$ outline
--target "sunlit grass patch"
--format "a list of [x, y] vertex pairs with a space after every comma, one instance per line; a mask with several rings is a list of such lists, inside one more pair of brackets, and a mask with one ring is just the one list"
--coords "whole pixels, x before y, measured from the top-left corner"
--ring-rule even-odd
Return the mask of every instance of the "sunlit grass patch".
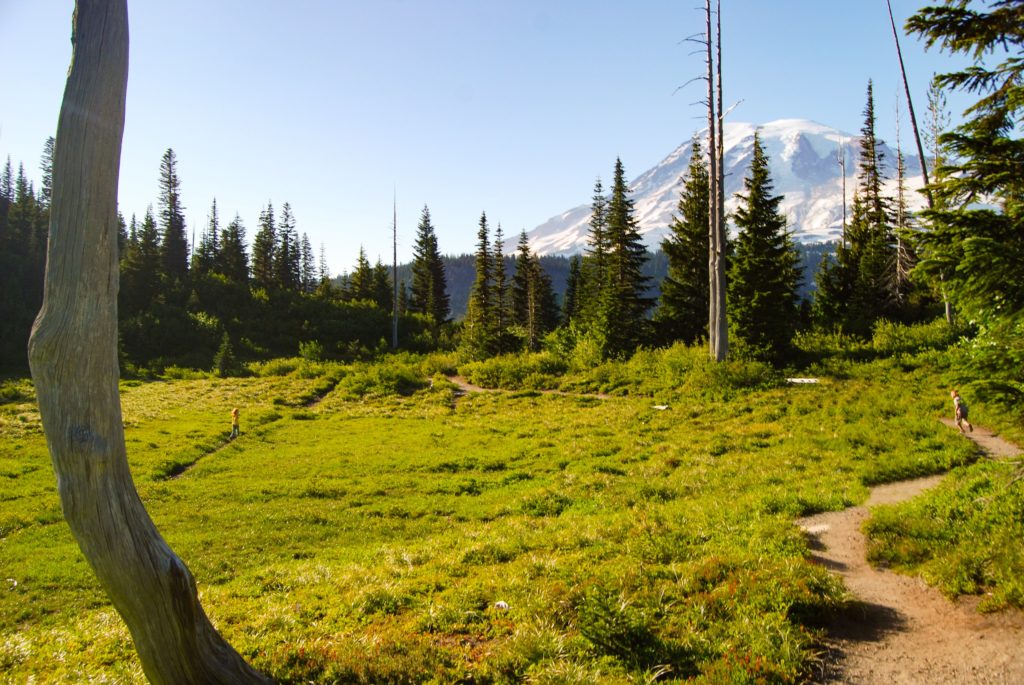
[[[808, 547], [793, 518], [863, 502], [869, 483], [941, 471], [974, 458], [936, 419], [945, 404], [941, 377], [922, 362], [857, 364], [815, 386], [785, 386], [773, 370], [744, 364], [716, 371], [691, 349], [675, 349], [556, 377], [562, 391], [615, 391], [616, 398], [532, 392], [487, 392], [458, 396], [441, 374], [453, 372], [452, 359], [399, 356], [379, 364], [341, 364], [288, 360], [259, 366], [246, 378], [187, 378], [123, 384], [128, 457], [141, 495], [160, 531], [192, 569], [212, 621], [247, 658], [281, 682], [668, 682], [692, 676], [705, 682], [795, 682], [806, 677], [821, 637], [815, 626], [846, 597], [834, 577], [807, 561]], [[62, 522], [44, 438], [33, 423], [30, 384], [20, 384], [16, 400], [0, 404], [5, 452], [0, 457], [0, 573], [18, 582], [0, 593], [0, 661], [5, 679], [59, 682], [83, 674], [113, 682], [143, 683], [129, 645], [105, 627], [112, 610]], [[227, 441], [232, 406], [241, 408], [241, 437]], [[63, 630], [59, 666], [47, 641]], [[985, 581], [1013, 594], [1013, 580]], [[662, 377], [637, 378], [653, 369]]]

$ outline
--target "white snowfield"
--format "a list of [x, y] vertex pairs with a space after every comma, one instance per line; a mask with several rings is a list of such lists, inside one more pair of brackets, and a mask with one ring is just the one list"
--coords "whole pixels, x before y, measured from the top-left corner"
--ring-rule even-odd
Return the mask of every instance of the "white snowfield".
[[[726, 123], [724, 149], [727, 211], [732, 212], [740, 204], [735, 194], [742, 191], [752, 156], [754, 132], [759, 129], [763, 146], [769, 159], [775, 194], [785, 196], [780, 206], [787, 217], [794, 239], [802, 243], [814, 243], [840, 239], [843, 222], [843, 168], [839, 163], [838, 149], [844, 149], [847, 211], [849, 215], [855, 188], [859, 153], [859, 137], [808, 120], [782, 119], [757, 126], [749, 123]], [[653, 252], [668, 234], [691, 157], [693, 142], [687, 141], [675, 149], [661, 162], [632, 181], [630, 187], [641, 234]], [[587, 245], [591, 204], [587, 202], [554, 217], [528, 233], [530, 248], [540, 255], [569, 255], [581, 253]], [[917, 191], [923, 184], [918, 157], [905, 151], [907, 202], [913, 211], [924, 207], [924, 196]], [[883, 175], [887, 177], [886, 192], [894, 198], [896, 194], [896, 151], [883, 144]], [[505, 252], [515, 251], [518, 238], [509, 238]], [[705, 131], [695, 133], [706, 150]]]

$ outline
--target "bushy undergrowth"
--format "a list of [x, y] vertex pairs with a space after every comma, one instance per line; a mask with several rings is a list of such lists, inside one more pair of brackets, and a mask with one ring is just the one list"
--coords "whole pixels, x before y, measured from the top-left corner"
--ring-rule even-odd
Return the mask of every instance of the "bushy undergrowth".
[[985, 461], [971, 467], [957, 470], [938, 488], [913, 501], [876, 510], [866, 529], [870, 539], [869, 560], [920, 574], [951, 596], [983, 594], [982, 608], [992, 610], [1013, 606], [1024, 609], [1024, 481], [1020, 477], [1020, 462], [1013, 463]]
[[512, 390], [559, 390], [583, 394], [636, 395], [666, 400], [685, 398], [720, 400], [727, 399], [740, 392], [777, 387], [782, 381], [782, 374], [768, 363], [746, 360], [731, 360], [721, 364], [713, 362], [704, 348], [680, 345], [664, 349], [641, 349], [628, 360], [622, 361], [594, 359], [591, 366], [580, 364], [576, 358], [566, 359], [552, 352], [501, 356], [460, 365], [459, 369], [469, 381], [482, 387]]
[[[250, 661], [282, 683], [622, 683], [626, 682], [791, 683], [807, 680], [821, 645], [820, 624], [846, 600], [838, 579], [814, 563], [793, 518], [863, 502], [868, 484], [962, 466], [975, 460], [965, 441], [936, 422], [949, 403], [941, 353], [901, 354], [847, 366], [843, 376], [804, 386], [785, 385], [779, 372], [756, 363], [710, 364], [703, 350], [676, 347], [590, 368], [564, 366], [550, 352], [460, 367], [476, 383], [492, 377], [513, 388], [558, 387], [560, 395], [535, 392], [456, 394], [444, 377], [454, 372], [455, 357], [396, 355], [376, 364], [287, 360], [253, 366], [251, 377], [125, 382], [122, 391], [130, 463], [145, 505], [167, 540], [191, 566], [212, 621]], [[29, 382], [17, 382], [1, 408], [0, 564], [7, 584], [0, 596], [0, 680], [144, 682], [129, 639], [64, 526]], [[1011, 548], [1006, 518], [1020, 520], [1020, 498], [991, 463], [964, 468], [934, 508], [879, 518], [879, 531], [897, 530], [879, 558], [939, 569], [938, 547], [965, 559], [954, 576], [971, 578], [976, 565], [988, 573], [973, 585], [1013, 605], [1024, 563], [1007, 553], [993, 564], [999, 542]], [[242, 407], [242, 435], [228, 443], [229, 410]]]

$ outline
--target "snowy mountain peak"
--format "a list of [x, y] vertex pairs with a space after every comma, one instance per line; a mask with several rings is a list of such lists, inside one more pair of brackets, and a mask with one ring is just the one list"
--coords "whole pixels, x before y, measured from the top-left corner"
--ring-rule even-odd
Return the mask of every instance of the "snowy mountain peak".
[[[747, 123], [726, 123], [724, 129], [724, 157], [727, 212], [735, 211], [739, 201], [735, 196], [741, 189], [752, 158], [754, 131], [759, 131], [762, 144], [769, 159], [774, 192], [784, 196], [781, 206], [797, 241], [808, 243], [836, 240], [841, 236], [843, 216], [843, 178], [845, 170], [846, 208], [851, 204], [856, 181], [859, 137], [815, 122], [799, 119], [781, 119], [758, 125]], [[667, 235], [692, 152], [692, 141], [687, 141], [676, 148], [657, 165], [641, 174], [629, 184], [641, 233], [650, 249], [655, 250]], [[590, 207], [589, 202], [559, 214], [528, 233], [531, 249], [541, 255], [570, 255], [582, 252], [586, 248]], [[921, 188], [920, 164], [916, 156], [906, 156], [907, 188], [911, 191]], [[895, 177], [896, 152], [883, 145], [882, 151], [885, 177]], [[916, 192], [908, 192], [908, 202], [914, 210], [923, 205], [923, 198]], [[706, 149], [706, 129], [695, 134]], [[895, 178], [887, 183], [887, 192], [895, 196]], [[840, 166], [839, 148], [846, 163]], [[508, 249], [515, 249], [514, 241], [509, 240]]]

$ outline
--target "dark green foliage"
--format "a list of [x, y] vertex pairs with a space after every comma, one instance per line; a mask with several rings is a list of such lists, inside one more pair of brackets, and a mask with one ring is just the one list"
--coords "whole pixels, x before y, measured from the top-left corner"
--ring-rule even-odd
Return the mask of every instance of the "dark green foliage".
[[240, 217], [236, 214], [235, 219], [223, 230], [220, 242], [220, 251], [217, 261], [217, 271], [222, 274], [231, 282], [241, 284], [247, 284], [249, 279], [249, 263], [246, 248], [245, 228]]
[[266, 290], [272, 289], [275, 278], [276, 253], [278, 244], [277, 231], [272, 204], [268, 202], [266, 209], [261, 212], [259, 219], [259, 227], [252, 246], [252, 279], [254, 287]]
[[797, 292], [800, 280], [799, 256], [786, 229], [786, 218], [778, 209], [783, 196], [772, 196], [773, 183], [770, 177], [768, 159], [761, 145], [759, 135], [755, 133], [753, 155], [749, 176], [744, 180], [746, 195], [739, 194], [742, 203], [733, 216], [739, 231], [727, 281], [728, 308], [733, 340], [754, 357], [770, 360], [780, 360], [788, 350], [798, 321]]
[[220, 230], [216, 199], [213, 199], [207, 227], [201, 236], [198, 244], [193, 252], [191, 268], [193, 275], [205, 275], [218, 270], [218, 264], [220, 249]]
[[425, 314], [432, 320], [435, 327], [444, 323], [449, 319], [450, 308], [444, 264], [440, 255], [435, 230], [432, 224], [428, 207], [424, 205], [418, 227], [412, 266], [412, 283], [408, 306], [410, 312]]
[[569, 270], [563, 302], [562, 315], [563, 322], [567, 325], [575, 321], [581, 315], [581, 299], [583, 292], [581, 261], [580, 256], [575, 256], [570, 259]]
[[373, 268], [372, 281], [372, 301], [381, 309], [386, 312], [390, 313], [393, 308], [393, 288], [389, 269], [379, 259]]
[[708, 172], [698, 140], [694, 138], [690, 164], [673, 221], [669, 228], [671, 233], [662, 243], [662, 249], [668, 259], [668, 272], [661, 284], [660, 304], [654, 318], [657, 340], [662, 343], [681, 341], [691, 344], [706, 336], [709, 312], [709, 288], [708, 255], [709, 251], [708, 214], [710, 186]]
[[[1024, 374], [1020, 360], [1019, 333], [1024, 324], [1024, 206], [1024, 141], [1020, 136], [1024, 97], [1024, 5], [1018, 0], [1001, 0], [978, 7], [948, 0], [940, 5], [923, 8], [907, 22], [908, 31], [924, 38], [928, 46], [973, 58], [972, 66], [936, 77], [936, 86], [976, 94], [979, 99], [965, 111], [965, 122], [953, 131], [936, 136], [945, 154], [945, 163], [936, 170], [932, 190], [934, 209], [925, 213], [925, 229], [921, 237], [921, 262], [915, 271], [943, 291], [963, 317], [980, 327], [979, 339], [968, 357], [994, 397], [1017, 403], [1024, 399]], [[975, 208], [979, 200], [995, 208]]]
[[648, 325], [646, 314], [654, 302], [647, 294], [650, 279], [642, 271], [647, 258], [646, 250], [640, 235], [621, 160], [617, 158], [611, 195], [607, 208], [607, 225], [606, 230], [608, 250], [607, 259], [606, 284], [601, 296], [598, 326], [603, 329], [605, 353], [610, 356], [629, 354], [646, 340]]
[[277, 244], [273, 257], [273, 286], [282, 290], [296, 291], [300, 289], [301, 283], [301, 250], [296, 228], [296, 223], [289, 203], [285, 202], [282, 207], [279, 221], [277, 225]]
[[[9, 158], [0, 177], [0, 292], [4, 293], [0, 301], [0, 368], [25, 369], [27, 362], [26, 348], [31, 325], [41, 304], [49, 218], [49, 201], [43, 194], [36, 196], [33, 186], [25, 174], [23, 165], [19, 164], [17, 176], [13, 176], [11, 163]], [[43, 162], [46, 165], [47, 151], [44, 147]]]
[[881, 145], [875, 134], [875, 115], [872, 84], [869, 80], [860, 141], [859, 169], [850, 222], [846, 228], [843, 243], [837, 251], [835, 260], [825, 263], [817, 276], [818, 290], [815, 305], [815, 314], [819, 323], [859, 335], [867, 335], [876, 320], [882, 318], [897, 319], [903, 317], [903, 302], [899, 287], [896, 239], [892, 223], [891, 200], [883, 194], [884, 156], [880, 149]]
[[344, 291], [344, 298], [351, 301], [363, 301], [376, 303], [374, 280], [374, 271], [366, 256], [365, 251], [361, 245], [355, 268], [348, 278], [347, 287]]
[[213, 360], [213, 370], [215, 374], [221, 377], [227, 377], [238, 373], [240, 366], [234, 352], [229, 335], [225, 332], [221, 340], [221, 344], [216, 353]]
[[601, 179], [597, 178], [595, 182], [592, 199], [591, 216], [589, 223], [589, 245], [582, 263], [581, 278], [582, 286], [580, 300], [579, 315], [587, 322], [596, 320], [607, 281], [608, 257], [611, 248], [607, 233], [607, 222], [608, 200], [605, 196]]
[[177, 170], [177, 160], [173, 150], [168, 148], [161, 159], [159, 185], [159, 216], [161, 228], [161, 248], [162, 270], [172, 287], [183, 288], [188, 276], [188, 258], [189, 250], [184, 215], [184, 208], [181, 203], [180, 190], [181, 183]]
[[119, 297], [119, 317], [122, 322], [144, 312], [154, 304], [161, 287], [161, 257], [158, 231], [151, 207], [149, 208], [140, 226], [134, 231], [122, 256]]
[[490, 239], [486, 213], [482, 213], [477, 236], [477, 249], [474, 261], [476, 275], [470, 294], [469, 302], [461, 336], [462, 346], [469, 354], [480, 358], [496, 352], [497, 342], [493, 272], [494, 262], [490, 244]]
[[558, 324], [558, 309], [550, 279], [541, 266], [539, 260], [530, 250], [525, 229], [521, 234], [517, 252], [511, 290], [511, 310], [512, 322], [517, 328], [527, 350], [534, 351], [538, 349], [543, 336], [554, 329]]

